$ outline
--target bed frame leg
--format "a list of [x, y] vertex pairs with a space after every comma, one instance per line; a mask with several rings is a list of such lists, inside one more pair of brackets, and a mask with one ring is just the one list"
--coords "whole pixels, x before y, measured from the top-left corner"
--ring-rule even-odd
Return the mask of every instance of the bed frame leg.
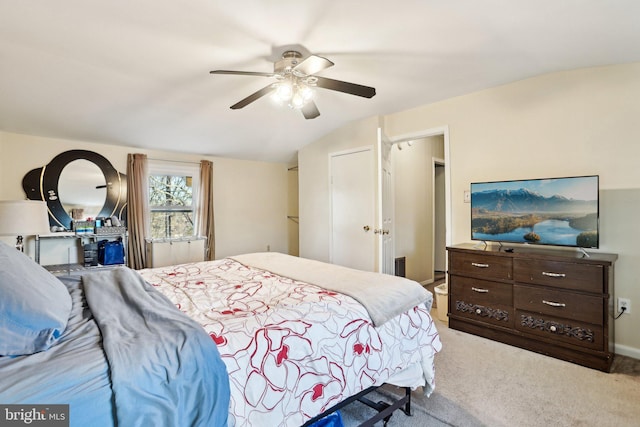
[[407, 397], [407, 401], [403, 410], [404, 414], [408, 416], [412, 416], [411, 409], [411, 390], [409, 387], [405, 387], [405, 396]]
[[373, 427], [378, 421], [383, 420], [383, 424], [385, 427], [396, 409], [401, 409], [407, 416], [411, 416], [411, 390], [409, 387], [405, 387], [405, 392], [404, 396], [390, 404], [380, 401], [376, 403], [363, 396], [357, 399], [357, 400], [378, 411], [378, 414], [377, 414], [357, 427]]

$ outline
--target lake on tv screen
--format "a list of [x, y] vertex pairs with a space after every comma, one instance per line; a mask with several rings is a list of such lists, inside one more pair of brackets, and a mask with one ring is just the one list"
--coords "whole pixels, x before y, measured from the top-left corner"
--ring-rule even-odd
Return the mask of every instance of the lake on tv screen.
[[532, 227], [523, 227], [515, 229], [510, 232], [494, 234], [473, 232], [473, 239], [480, 240], [497, 241], [523, 243], [529, 243], [523, 236], [532, 231], [540, 236], [540, 240], [534, 243], [540, 244], [561, 245], [567, 245], [576, 246], [576, 242], [577, 236], [583, 231], [570, 227], [569, 221], [563, 220], [552, 219], [539, 222]]

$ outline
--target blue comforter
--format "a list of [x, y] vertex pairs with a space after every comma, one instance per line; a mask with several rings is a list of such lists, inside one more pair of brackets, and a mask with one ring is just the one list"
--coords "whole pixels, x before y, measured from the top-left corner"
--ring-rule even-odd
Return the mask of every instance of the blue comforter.
[[75, 305], [64, 339], [47, 351], [26, 356], [0, 358], [0, 403], [70, 404], [70, 426], [226, 426], [230, 399], [228, 376], [215, 344], [201, 326], [176, 309], [174, 305], [149, 285], [133, 270], [119, 268], [83, 276], [84, 296], [79, 286], [67, 283]]

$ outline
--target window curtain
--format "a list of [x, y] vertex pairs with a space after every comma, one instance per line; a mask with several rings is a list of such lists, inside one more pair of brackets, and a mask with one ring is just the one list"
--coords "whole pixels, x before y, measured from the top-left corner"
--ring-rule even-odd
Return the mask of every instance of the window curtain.
[[200, 177], [198, 194], [200, 199], [196, 215], [197, 219], [197, 231], [198, 235], [206, 237], [205, 256], [205, 260], [215, 260], [215, 242], [214, 221], [213, 198], [213, 164], [211, 161], [203, 160], [200, 163]]
[[129, 153], [127, 157], [127, 220], [129, 237], [128, 240], [128, 266], [133, 269], [141, 269], [146, 267], [146, 252], [145, 239], [148, 233], [149, 227], [149, 207], [148, 184], [148, 163], [146, 155], [137, 153], [133, 154]]

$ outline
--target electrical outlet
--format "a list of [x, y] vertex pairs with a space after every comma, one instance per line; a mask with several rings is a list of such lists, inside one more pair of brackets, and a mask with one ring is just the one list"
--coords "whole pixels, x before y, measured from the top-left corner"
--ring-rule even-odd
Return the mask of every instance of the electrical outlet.
[[464, 192], [463, 199], [464, 203], [470, 203], [471, 201], [471, 195], [469, 190], [465, 190]]
[[626, 314], [630, 314], [631, 312], [631, 303], [630, 299], [626, 298], [617, 298], [617, 312], [622, 314], [623, 310], [623, 306], [624, 308], [624, 313]]

